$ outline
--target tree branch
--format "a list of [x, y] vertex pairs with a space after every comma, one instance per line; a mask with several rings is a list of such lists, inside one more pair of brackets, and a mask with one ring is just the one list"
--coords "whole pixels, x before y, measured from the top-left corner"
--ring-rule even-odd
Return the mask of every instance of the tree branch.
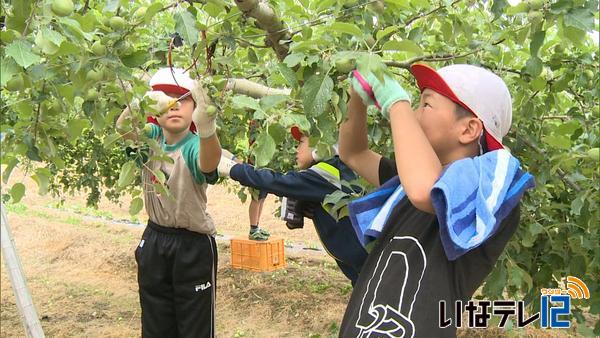
[[[34, 134], [33, 143], [35, 147], [37, 143], [37, 130], [39, 122], [39, 119], [41, 111], [42, 102], [40, 101], [38, 104], [37, 108], [35, 121], [34, 126]], [[40, 92], [44, 93], [45, 92], [45, 88], [46, 82], [44, 81], [42, 85], [42, 91]]]
[[[560, 168], [557, 168], [557, 172], [559, 176], [566, 185], [578, 192], [582, 190], [580, 186], [574, 181], [570, 178], [566, 176], [568, 175]], [[535, 151], [543, 156], [547, 156], [544, 150], [539, 147], [529, 139], [523, 136], [520, 136], [519, 139], [524, 143]]]
[[[404, 23], [404, 26], [408, 26], [415, 21], [422, 18], [430, 15], [442, 9], [447, 7], [446, 5], [442, 5], [430, 11], [422, 14], [416, 15], [416, 16], [409, 19]], [[457, 0], [455, 1], [449, 5], [451, 7], [458, 3], [462, 1], [463, 0]]]
[[289, 51], [288, 45], [280, 43], [281, 40], [288, 40], [288, 33], [282, 22], [268, 3], [260, 0], [235, 0], [235, 2], [238, 7], [244, 14], [257, 20], [259, 27], [267, 32], [267, 45], [270, 45], [274, 50], [279, 60], [282, 61], [287, 55]]
[[290, 96], [291, 90], [287, 88], [271, 88], [255, 82], [250, 81], [246, 79], [242, 79], [230, 78], [224, 90], [230, 90], [235, 93], [240, 94], [246, 95], [255, 98], [260, 98], [264, 96], [275, 95], [283, 95]]
[[[429, 61], [433, 62], [438, 61], [446, 61], [458, 58], [465, 57], [477, 53], [483, 49], [481, 46], [471, 51], [463, 54], [457, 55], [452, 54], [436, 55], [429, 55], [421, 56], [410, 59], [406, 62], [388, 61], [384, 62], [387, 66], [406, 69], [410, 69], [410, 66], [414, 63], [422, 61]], [[492, 45], [496, 45], [501, 43], [506, 39], [501, 39], [491, 44]]]
[[479, 48], [473, 51], [459, 55], [450, 54], [438, 55], [428, 55], [412, 58], [405, 62], [389, 61], [384, 62], [387, 66], [406, 69], [410, 69], [410, 66], [414, 63], [422, 61], [446, 61], [454, 59], [459, 58], [465, 57], [479, 52], [482, 48]]
[[241, 46], [249, 46], [257, 48], [270, 48], [270, 46], [264, 45], [258, 45], [253, 43], [249, 41], [238, 37], [235, 37], [233, 38], [239, 42]]

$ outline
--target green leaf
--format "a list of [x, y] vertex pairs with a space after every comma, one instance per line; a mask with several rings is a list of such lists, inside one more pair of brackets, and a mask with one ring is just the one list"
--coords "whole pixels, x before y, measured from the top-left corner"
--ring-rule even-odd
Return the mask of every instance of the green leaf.
[[[6, 18], [6, 27], [13, 30], [17, 31], [21, 33], [25, 30], [26, 25], [26, 21], [29, 17], [32, 10], [32, 0], [11, 0], [12, 8], [12, 14]], [[2, 8], [2, 12], [5, 13], [5, 7], [6, 3], [3, 3]]]
[[576, 198], [574, 198], [570, 205], [571, 213], [575, 215], [581, 215], [581, 210], [585, 203], [586, 195], [587, 197], [587, 192], [583, 191], [585, 192], [580, 193]]
[[135, 179], [136, 165], [135, 161], [132, 160], [124, 164], [121, 169], [117, 183], [118, 187], [123, 188], [131, 184], [134, 180]]
[[6, 55], [12, 57], [16, 62], [16, 63], [25, 68], [37, 63], [41, 60], [40, 56], [34, 53], [31, 46], [27, 41], [23, 40], [16, 40], [7, 46], [5, 50]]
[[262, 110], [257, 100], [248, 96], [244, 95], [237, 95], [232, 98], [232, 103], [234, 108], [237, 109], [243, 109]]
[[209, 0], [207, 4], [203, 7], [204, 11], [210, 16], [214, 18], [217, 18], [221, 12], [222, 12], [226, 9], [222, 6], [220, 6]]
[[41, 32], [43, 37], [51, 42], [57, 46], [60, 46], [63, 41], [65, 40], [64, 36], [57, 32], [48, 28], [42, 28]]
[[281, 95], [270, 95], [264, 97], [260, 99], [260, 105], [262, 109], [266, 111], [280, 104], [289, 100], [289, 96]]
[[547, 82], [544, 78], [540, 77], [538, 77], [531, 81], [531, 86], [532, 90], [537, 91], [544, 89], [546, 86]]
[[514, 6], [509, 7], [506, 11], [506, 14], [511, 15], [528, 12], [529, 8], [529, 7], [528, 3], [524, 2], [521, 2]]
[[571, 136], [578, 130], [581, 128], [581, 123], [577, 120], [572, 120], [563, 123], [554, 129], [554, 134], [556, 134], [570, 137]]
[[526, 285], [526, 289], [530, 289], [533, 283], [531, 276], [524, 270], [518, 266], [515, 265], [509, 268], [510, 271], [509, 276], [510, 284], [518, 287], [521, 288], [523, 283], [527, 284]]
[[530, 224], [528, 229], [530, 234], [534, 236], [536, 236], [542, 233], [544, 233], [544, 229], [543, 226], [536, 222]]
[[305, 59], [305, 54], [301, 53], [293, 53], [286, 56], [286, 57], [283, 61], [288, 67], [292, 68], [297, 65]]
[[588, 157], [596, 161], [600, 161], [600, 149], [597, 147], [589, 149], [587, 152], [586, 151]]
[[537, 56], [540, 48], [543, 45], [546, 33], [545, 31], [537, 31], [533, 36], [531, 40], [530, 47], [530, 54], [533, 56]]
[[357, 37], [362, 37], [363, 33], [359, 27], [353, 24], [344, 22], [334, 22], [329, 28], [329, 29], [337, 32], [344, 33]]
[[35, 41], [37, 46], [41, 48], [43, 53], [51, 55], [57, 53], [61, 44], [64, 40], [64, 37], [60, 34], [54, 31], [47, 28], [43, 28], [36, 36]]
[[36, 174], [35, 174], [31, 176], [34, 181], [38, 184], [38, 194], [43, 195], [44, 195], [48, 192], [49, 180], [52, 175], [49, 169], [47, 168], [39, 168], [37, 169], [36, 170]]
[[137, 197], [132, 199], [129, 208], [129, 212], [132, 216], [136, 215], [142, 210], [143, 206], [143, 199], [139, 197]]
[[196, 20], [194, 16], [189, 12], [185, 10], [180, 10], [174, 14], [175, 24], [175, 29], [180, 35], [183, 39], [185, 43], [191, 46], [199, 41], [199, 31], [196, 27]]
[[382, 38], [386, 37], [391, 34], [394, 33], [399, 30], [399, 27], [394, 25], [390, 26], [389, 26], [384, 29], [377, 32], [376, 34], [376, 38], [377, 40], [381, 40]]
[[382, 50], [391, 51], [401, 51], [411, 53], [417, 55], [422, 54], [422, 49], [414, 42], [410, 40], [406, 40], [400, 41], [392, 40], [387, 42], [382, 46]]
[[264, 167], [270, 162], [274, 155], [276, 150], [276, 145], [272, 137], [269, 133], [260, 133], [256, 140], [256, 146], [254, 151], [256, 159], [256, 165], [260, 167]]
[[486, 282], [483, 288], [483, 293], [486, 295], [496, 296], [501, 296], [503, 290], [506, 284], [507, 280], [507, 272], [503, 261], [498, 261], [495, 268], [490, 275], [486, 278]]
[[363, 74], [373, 73], [380, 81], [383, 81], [383, 77], [386, 67], [383, 61], [379, 55], [375, 54], [362, 54], [358, 59], [356, 63], [359, 72]]
[[305, 130], [306, 131], [310, 130], [310, 123], [306, 117], [305, 115], [293, 114], [286, 114], [280, 119], [279, 123], [283, 125], [284, 127], [288, 128], [294, 126], [298, 126], [301, 130]]
[[565, 26], [563, 29], [563, 33], [565, 37], [566, 37], [574, 44], [579, 46], [583, 46], [586, 38], [586, 33], [585, 31], [578, 28], [574, 27]]
[[282, 63], [278, 63], [278, 68], [282, 76], [283, 76], [290, 87], [297, 87], [298, 85], [297, 79], [295, 74], [293, 70], [289, 68], [286, 64]]
[[55, 56], [63, 56], [67, 55], [71, 56], [79, 54], [82, 52], [81, 48], [74, 44], [68, 41], [64, 41], [61, 45]]
[[59, 21], [64, 29], [65, 27], [65, 33], [70, 33], [76, 40], [80, 40], [84, 39], [90, 41], [93, 39], [93, 35], [89, 33], [83, 31], [80, 23], [76, 20], [67, 17], [63, 17], [59, 19]]
[[248, 54], [248, 61], [252, 63], [256, 63], [258, 62], [258, 58], [254, 49], [250, 48], [249, 47], [247, 52]]
[[542, 138], [544, 142], [553, 147], [561, 149], [570, 149], [571, 145], [571, 139], [563, 135], [549, 135]]
[[533, 56], [527, 60], [525, 68], [527, 72], [527, 73], [533, 77], [538, 77], [541, 73], [543, 69], [543, 65], [542, 61], [539, 57], [535, 56]]
[[13, 203], [17, 203], [21, 200], [25, 193], [25, 185], [21, 183], [15, 183], [11, 188], [9, 192], [11, 196]]
[[494, 15], [494, 20], [499, 18], [503, 13], [505, 8], [509, 6], [508, 2], [505, 0], [494, 0], [491, 9], [491, 11]]
[[444, 21], [440, 29], [443, 35], [443, 38], [447, 41], [453, 41], [455, 36], [454, 33], [454, 31], [452, 23], [447, 21]]
[[19, 162], [17, 158], [12, 158], [8, 163], [4, 170], [3, 169], [2, 177], [2, 181], [5, 185], [7, 183], [12, 171], [16, 166]]
[[67, 124], [67, 133], [69, 136], [69, 140], [73, 141], [79, 137], [84, 129], [90, 126], [90, 124], [89, 120], [85, 119], [71, 119]]
[[318, 74], [310, 77], [303, 86], [303, 97], [302, 97], [305, 113], [311, 115], [320, 115], [324, 110], [327, 103], [331, 98], [333, 88], [334, 84], [332, 79], [324, 74]]
[[156, 14], [163, 8], [163, 6], [161, 2], [155, 2], [147, 8], [144, 18], [145, 23], [146, 22], [149, 22], [154, 16]]
[[104, 12], [114, 12], [119, 8], [120, 2], [119, 0], [106, 0], [106, 4], [103, 9]]
[[288, 138], [289, 132], [286, 128], [279, 124], [273, 124], [268, 127], [268, 132], [272, 137], [275, 143], [279, 144], [283, 142]]
[[577, 8], [567, 13], [564, 18], [564, 22], [565, 26], [577, 28], [584, 31], [592, 31], [594, 28], [594, 13], [584, 8]]
[[4, 86], [8, 80], [10, 80], [15, 74], [19, 73], [20, 69], [18, 65], [16, 63], [13, 58], [5, 57], [2, 60], [0, 67], [0, 86]]
[[569, 266], [570, 274], [576, 276], [585, 276], [585, 275], [587, 268], [587, 263], [585, 257], [581, 256], [582, 255], [578, 255], [574, 257], [572, 257], [569, 261]]
[[131, 54], [121, 57], [121, 60], [125, 66], [132, 68], [134, 68], [142, 65], [148, 60], [150, 56], [148, 52], [144, 50], [140, 50]]

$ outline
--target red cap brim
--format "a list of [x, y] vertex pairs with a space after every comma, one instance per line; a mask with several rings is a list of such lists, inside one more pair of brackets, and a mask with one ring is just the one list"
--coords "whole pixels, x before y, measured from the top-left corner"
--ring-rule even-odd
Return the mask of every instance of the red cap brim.
[[303, 134], [297, 126], [292, 126], [294, 127], [291, 127], [290, 131], [292, 135], [292, 137], [296, 140], [300, 142], [303, 135]]
[[[429, 66], [424, 64], [413, 64], [411, 67], [411, 71], [417, 82], [418, 87], [421, 92], [428, 88], [448, 98], [474, 114], [476, 116], [478, 116], [472, 109], [458, 98], [442, 77], [438, 74], [436, 70]], [[505, 148], [501, 143], [492, 136], [489, 132], [485, 131], [485, 134], [488, 151], [489, 151]], [[483, 129], [485, 130], [485, 124]]]
[[161, 91], [165, 93], [172, 93], [176, 94], [181, 95], [185, 94], [189, 92], [189, 90], [179, 86], [168, 84], [159, 84], [152, 86], [152, 89], [156, 91]]

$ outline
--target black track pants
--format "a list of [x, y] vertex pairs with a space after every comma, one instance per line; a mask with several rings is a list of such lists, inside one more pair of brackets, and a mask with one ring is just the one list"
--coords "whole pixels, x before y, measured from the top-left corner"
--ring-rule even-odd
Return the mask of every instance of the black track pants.
[[214, 237], [182, 229], [163, 227], [149, 221], [135, 254], [138, 270], [138, 278], [140, 301], [142, 312], [142, 338], [195, 338], [214, 337], [214, 316], [217, 262], [217, 249]]

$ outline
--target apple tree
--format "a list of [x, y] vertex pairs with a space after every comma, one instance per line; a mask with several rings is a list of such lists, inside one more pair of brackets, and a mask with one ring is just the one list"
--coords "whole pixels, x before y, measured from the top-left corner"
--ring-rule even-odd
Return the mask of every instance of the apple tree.
[[[583, 279], [590, 289], [592, 300], [575, 300], [577, 321], [585, 322], [582, 310], [597, 316], [600, 312], [599, 225], [599, 170], [598, 1], [588, 0], [532, 0], [519, 2], [458, 0], [325, 0], [321, 1], [197, 0], [2, 0], [1, 115], [3, 182], [7, 182], [13, 168], [19, 167], [38, 183], [40, 193], [87, 192], [89, 204], [95, 205], [102, 195], [116, 201], [125, 193], [134, 196], [129, 210], [135, 214], [143, 208], [138, 179], [140, 166], [147, 160], [147, 148], [159, 149], [154, 140], [124, 141], [115, 130], [115, 120], [123, 108], [143, 98], [149, 75], [158, 68], [169, 66], [187, 68], [208, 87], [219, 111], [219, 136], [223, 145], [235, 153], [255, 157], [257, 165], [282, 170], [293, 168], [294, 143], [289, 136], [289, 128], [296, 124], [309, 134], [311, 144], [325, 154], [336, 141], [338, 126], [346, 114], [347, 73], [355, 67], [381, 75], [385, 71], [395, 75], [414, 97], [419, 96], [408, 68], [414, 62], [426, 62], [437, 68], [452, 63], [470, 63], [491, 69], [506, 81], [513, 97], [513, 122], [506, 144], [536, 178], [537, 188], [526, 195], [522, 207], [521, 226], [481, 291], [484, 298], [523, 297], [535, 310], [541, 287], [554, 287], [557, 280], [570, 274]], [[371, 110], [368, 121], [371, 147], [385, 155], [393, 156], [388, 122]], [[18, 182], [3, 189], [3, 200], [18, 201], [25, 193], [24, 185]], [[336, 195], [327, 200], [331, 211], [342, 215], [349, 196]], [[144, 117], [140, 110], [127, 128], [143, 128]], [[249, 127], [256, 128], [256, 143], [248, 144]], [[592, 334], [591, 328], [578, 324], [581, 333]], [[595, 334], [600, 334], [600, 326], [596, 323]]]

